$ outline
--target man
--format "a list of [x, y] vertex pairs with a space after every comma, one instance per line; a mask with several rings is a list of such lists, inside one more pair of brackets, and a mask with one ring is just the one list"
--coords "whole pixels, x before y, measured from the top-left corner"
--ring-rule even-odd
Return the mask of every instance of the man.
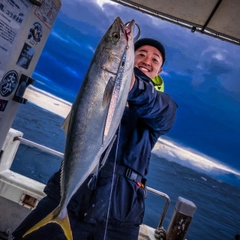
[[[125, 110], [117, 133], [117, 137], [109, 154], [106, 163], [95, 173], [90, 175], [71, 200], [68, 206], [68, 212], [74, 240], [115, 240], [119, 239], [138, 240], [139, 226], [142, 222], [144, 211], [145, 187], [151, 153], [151, 151], [159, 137], [169, 131], [174, 124], [177, 105], [168, 95], [155, 89], [152, 79], [160, 73], [165, 60], [165, 51], [164, 47], [160, 42], [153, 39], [146, 38], [138, 40], [135, 44], [135, 66], [128, 98], [128, 103]], [[31, 227], [53, 210], [58, 204], [60, 200], [60, 174], [58, 171], [49, 181], [45, 189], [46, 197], [39, 203], [37, 207], [22, 223], [13, 234], [13, 239], [17, 240], [22, 239], [22, 235]], [[26, 236], [24, 239], [41, 240], [46, 240], [65, 239], [60, 227], [55, 224], [49, 224]]]

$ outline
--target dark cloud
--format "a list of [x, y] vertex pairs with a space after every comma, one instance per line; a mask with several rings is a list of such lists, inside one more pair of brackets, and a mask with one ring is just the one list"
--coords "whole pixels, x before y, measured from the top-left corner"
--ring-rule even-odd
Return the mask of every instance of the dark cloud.
[[153, 37], [163, 42], [167, 51], [167, 60], [164, 69], [165, 90], [176, 100], [179, 106], [176, 124], [167, 136], [175, 140], [223, 162], [228, 161], [230, 165], [240, 168], [238, 161], [240, 156], [237, 144], [240, 140], [240, 129], [238, 121], [240, 117], [239, 105], [240, 101], [240, 72], [238, 65], [240, 54], [240, 47], [199, 33], [193, 33], [189, 30], [147, 15], [119, 4], [105, 3], [102, 7], [92, 0], [74, 0], [63, 2], [63, 6], [36, 69], [36, 73], [44, 77], [43, 82], [47, 80], [53, 83], [58, 92], [68, 92], [73, 100], [83, 79], [97, 45], [103, 35], [116, 16], [120, 16], [125, 23], [134, 18], [141, 28], [141, 37]]

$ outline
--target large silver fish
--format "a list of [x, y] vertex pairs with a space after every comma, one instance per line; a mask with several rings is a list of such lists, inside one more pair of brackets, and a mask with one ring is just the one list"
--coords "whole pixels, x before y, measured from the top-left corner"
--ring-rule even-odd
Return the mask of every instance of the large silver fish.
[[67, 211], [67, 206], [71, 198], [87, 177], [94, 169], [97, 165], [102, 154], [110, 144], [115, 134], [120, 122], [126, 103], [131, 81], [134, 63], [134, 20], [125, 25], [118, 16], [107, 31], [101, 40], [96, 50], [82, 85], [70, 112], [63, 125], [66, 134], [66, 144], [62, 168], [61, 185], [61, 200], [59, 205], [56, 209], [26, 232], [23, 237], [51, 222], [59, 224], [62, 228], [68, 240], [72, 240], [72, 234]]

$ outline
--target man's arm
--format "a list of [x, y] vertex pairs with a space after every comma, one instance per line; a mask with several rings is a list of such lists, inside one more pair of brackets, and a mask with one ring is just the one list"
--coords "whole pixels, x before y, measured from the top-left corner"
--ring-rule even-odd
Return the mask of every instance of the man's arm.
[[132, 83], [131, 88], [128, 99], [129, 107], [135, 111], [142, 120], [152, 131], [154, 133], [159, 136], [169, 131], [175, 122], [177, 105], [175, 102], [168, 94], [156, 91], [152, 83], [145, 78], [141, 76], [140, 70], [135, 68], [135, 75], [137, 72], [137, 76], [132, 77]]

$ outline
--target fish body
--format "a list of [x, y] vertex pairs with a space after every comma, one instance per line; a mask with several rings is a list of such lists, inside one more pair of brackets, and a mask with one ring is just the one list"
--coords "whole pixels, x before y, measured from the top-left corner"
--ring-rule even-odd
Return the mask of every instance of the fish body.
[[61, 226], [67, 239], [72, 240], [72, 234], [67, 211], [67, 205], [74, 194], [97, 165], [103, 152], [106, 150], [113, 138], [119, 125], [126, 103], [131, 81], [134, 63], [134, 37], [133, 35], [135, 22], [133, 20], [125, 26], [118, 16], [102, 38], [95, 52], [83, 82], [70, 112], [63, 125], [66, 135], [66, 142], [61, 174], [61, 198], [59, 206], [56, 209], [26, 232], [23, 237], [51, 222], [55, 222]]

